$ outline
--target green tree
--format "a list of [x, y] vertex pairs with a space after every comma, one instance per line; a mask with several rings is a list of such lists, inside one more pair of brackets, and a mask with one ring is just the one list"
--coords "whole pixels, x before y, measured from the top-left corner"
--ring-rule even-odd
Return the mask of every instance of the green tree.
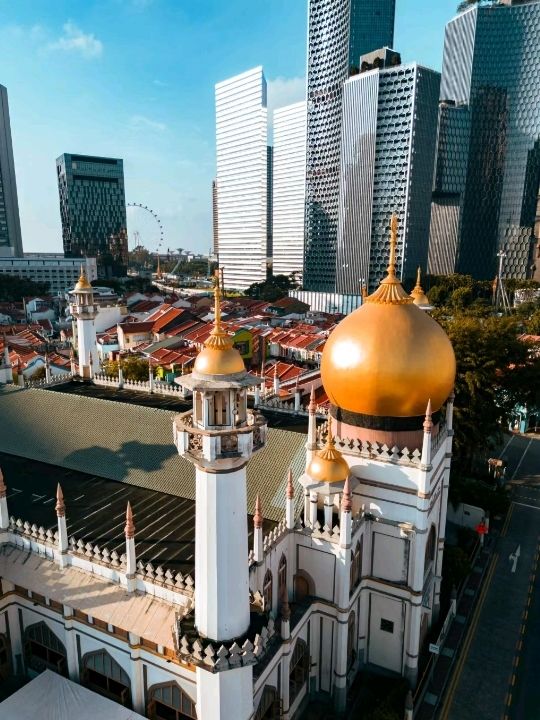
[[533, 312], [528, 319], [525, 324], [525, 329], [528, 334], [535, 335], [540, 335], [540, 309]]
[[[136, 356], [128, 356], [122, 358], [122, 370], [124, 379], [135, 381], [144, 381], [148, 380], [149, 374], [149, 367], [148, 360], [144, 358]], [[108, 361], [103, 364], [103, 370], [105, 374], [114, 377], [118, 376], [118, 361]]]
[[21, 302], [24, 297], [47, 295], [49, 291], [49, 284], [45, 282], [35, 282], [26, 278], [7, 275], [0, 275], [0, 302]]
[[270, 302], [273, 302], [286, 296], [289, 290], [297, 286], [295, 275], [279, 275], [270, 276], [266, 281], [253, 284], [246, 289], [245, 294], [246, 296]]

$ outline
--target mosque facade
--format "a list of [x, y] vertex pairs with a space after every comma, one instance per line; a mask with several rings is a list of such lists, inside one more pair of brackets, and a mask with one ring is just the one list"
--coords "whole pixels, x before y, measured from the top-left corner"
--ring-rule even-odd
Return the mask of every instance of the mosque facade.
[[[283, 518], [268, 534], [263, 532], [264, 508], [258, 498], [253, 523], [253, 542], [248, 546], [246, 466], [268, 442], [266, 419], [247, 405], [247, 395], [261, 380], [246, 372], [241, 358], [221, 324], [219, 287], [216, 291], [214, 329], [185, 381], [193, 395], [193, 409], [174, 418], [172, 439], [180, 455], [194, 464], [196, 489], [195, 578], [139, 563], [136, 554], [137, 520], [128, 504], [125, 523], [126, 549], [123, 555], [68, 537], [62, 488], [57, 489], [57, 531], [45, 530], [9, 516], [7, 484], [0, 482], [0, 672], [52, 669], [151, 718], [215, 720], [291, 720], [300, 716], [310, 698], [322, 692], [332, 699], [337, 713], [345, 711], [348, 690], [358, 673], [368, 669], [405, 677], [415, 688], [420, 653], [429, 630], [439, 613], [451, 453], [455, 358], [448, 336], [424, 310], [425, 296], [417, 303], [405, 292], [395, 274], [396, 221], [392, 221], [389, 271], [377, 290], [335, 328], [326, 345], [321, 368], [323, 384], [332, 405], [327, 422], [317, 426], [315, 401], [310, 406], [304, 473], [297, 477], [289, 473]], [[81, 322], [91, 323], [92, 290], [80, 289]], [[92, 375], [92, 328], [81, 374]]]

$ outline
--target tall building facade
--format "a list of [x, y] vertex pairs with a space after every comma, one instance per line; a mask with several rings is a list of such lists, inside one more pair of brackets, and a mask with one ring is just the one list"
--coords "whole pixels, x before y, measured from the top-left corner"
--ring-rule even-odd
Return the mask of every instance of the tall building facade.
[[213, 180], [212, 183], [212, 255], [217, 258], [219, 254], [219, 246], [218, 239], [219, 235], [218, 230], [218, 216], [217, 195], [218, 191], [217, 184], [217, 180]]
[[218, 195], [217, 202], [218, 241], [220, 266], [223, 270], [224, 286], [231, 288], [244, 289], [253, 283], [264, 281], [266, 276], [268, 234], [267, 213], [268, 162], [266, 82], [262, 67], [257, 67], [217, 84], [215, 88], [216, 108], [216, 147]]
[[8, 100], [7, 89], [0, 84], [0, 256], [19, 257], [23, 256], [22, 240], [20, 222], [11, 133]]
[[434, 272], [462, 272], [483, 280], [492, 278], [498, 269], [497, 252], [505, 252], [505, 274], [520, 278], [533, 276], [540, 261], [538, 245], [534, 235], [535, 216], [540, 183], [540, 94], [538, 90], [538, 78], [540, 74], [540, 46], [538, 42], [538, 29], [540, 25], [540, 3], [536, 0], [501, 0], [499, 4], [471, 9], [449, 22], [446, 29], [442, 76], [437, 165], [434, 189], [430, 245], [430, 269]]
[[119, 159], [69, 154], [63, 154], [56, 161], [64, 250], [66, 257], [96, 256], [98, 263], [98, 271], [101, 277], [121, 276], [126, 274], [128, 257], [126, 208], [124, 182], [123, 161]]
[[266, 207], [267, 219], [267, 260], [271, 259], [273, 254], [273, 183], [274, 161], [274, 150], [273, 146], [267, 146], [267, 203]]
[[[399, 221], [397, 260], [398, 275], [403, 279], [413, 280], [418, 266], [425, 268], [427, 264], [430, 224], [430, 206], [436, 143], [440, 74], [414, 63], [365, 72], [350, 78], [344, 85], [338, 232], [336, 259], [336, 288], [338, 293], [351, 294], [358, 293], [361, 284], [371, 290], [377, 287], [386, 270], [388, 253], [388, 230], [392, 213], [396, 214]], [[393, 52], [389, 61], [395, 62]]]
[[357, 72], [361, 55], [382, 46], [393, 46], [395, 0], [310, 0], [308, 23], [307, 115], [306, 193], [305, 228], [304, 287], [309, 290], [334, 292], [335, 288], [336, 250], [338, 211], [341, 130], [343, 84], [349, 75]]
[[306, 159], [306, 103], [304, 101], [280, 108], [274, 111], [273, 125], [274, 135], [273, 200], [273, 274], [302, 274], [304, 250], [305, 163]]

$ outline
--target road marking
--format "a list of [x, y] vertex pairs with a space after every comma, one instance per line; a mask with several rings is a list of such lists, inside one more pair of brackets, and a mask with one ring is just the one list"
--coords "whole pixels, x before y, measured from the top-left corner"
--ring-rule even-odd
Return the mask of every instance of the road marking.
[[510, 481], [511, 482], [513, 481], [522, 463], [524, 458], [530, 447], [533, 441], [531, 438], [528, 443], [513, 474]]
[[[540, 506], [534, 505], [513, 501], [512, 506], [515, 505], [522, 506], [535, 509], [540, 510]], [[503, 533], [501, 533], [501, 536], [503, 536]]]
[[449, 685], [443, 705], [439, 720], [447, 720], [455, 692], [457, 688], [472, 642], [474, 638], [482, 609], [499, 557], [498, 553], [494, 553], [484, 580], [484, 583], [479, 596], [478, 601], [473, 613], [471, 622], [455, 669]]
[[499, 459], [503, 459], [502, 458], [506, 450], [511, 443], [515, 438], [517, 436], [513, 435], [512, 435], [506, 444], [501, 453], [499, 456]]
[[506, 535], [511, 516], [512, 516], [514, 506], [514, 502], [512, 502], [509, 509], [503, 528], [501, 532], [501, 537], [505, 537]]

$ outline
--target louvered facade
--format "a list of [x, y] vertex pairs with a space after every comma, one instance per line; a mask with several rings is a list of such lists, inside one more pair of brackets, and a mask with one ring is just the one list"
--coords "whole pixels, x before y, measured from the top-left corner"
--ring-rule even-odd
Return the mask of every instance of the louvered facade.
[[23, 257], [23, 252], [17, 192], [10, 124], [7, 89], [0, 84], [0, 257]]

